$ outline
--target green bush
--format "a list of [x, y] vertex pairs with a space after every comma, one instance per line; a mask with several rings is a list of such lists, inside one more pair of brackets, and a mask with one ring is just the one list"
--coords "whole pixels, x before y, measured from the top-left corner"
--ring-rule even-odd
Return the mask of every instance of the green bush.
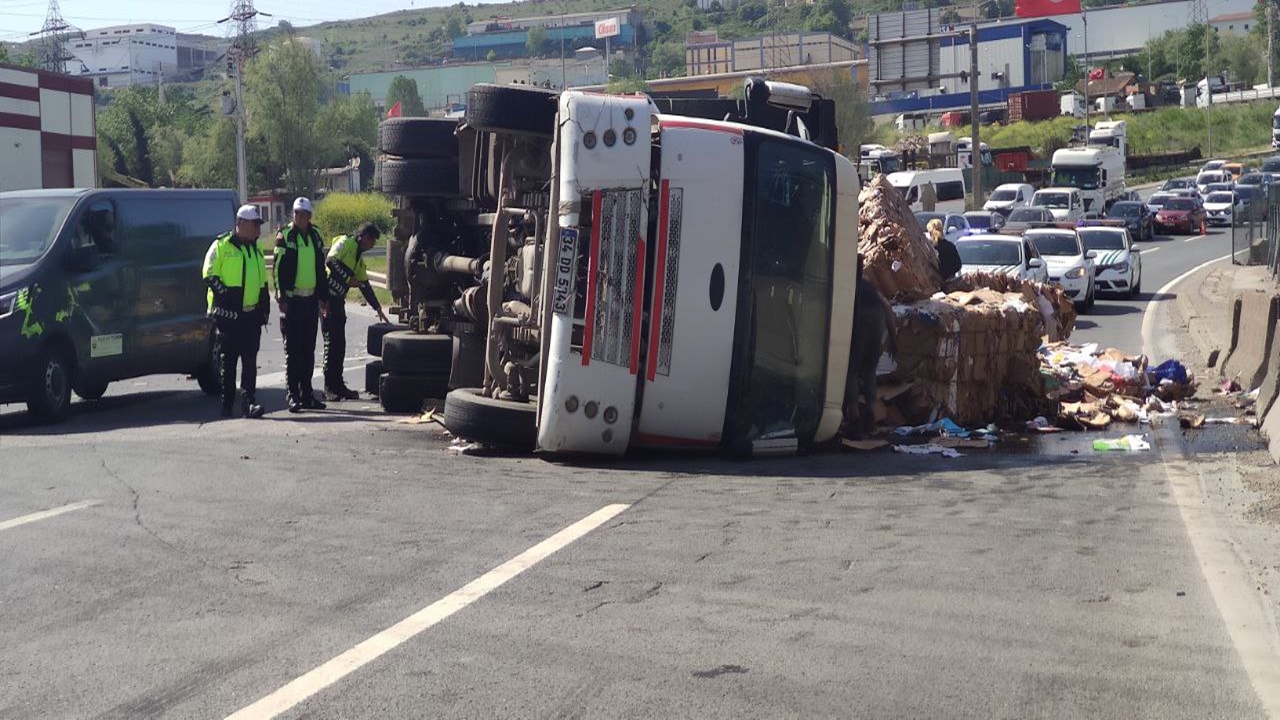
[[378, 193], [369, 192], [365, 193], [330, 193], [314, 205], [313, 222], [324, 234], [326, 242], [339, 235], [353, 233], [362, 223], [371, 222], [385, 235], [392, 231], [394, 220], [391, 215], [394, 205], [390, 199]]

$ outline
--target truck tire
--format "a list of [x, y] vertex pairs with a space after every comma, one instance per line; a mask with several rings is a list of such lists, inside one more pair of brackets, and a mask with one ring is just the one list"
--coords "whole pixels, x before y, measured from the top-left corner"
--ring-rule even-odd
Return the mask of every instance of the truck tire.
[[453, 339], [449, 336], [421, 334], [408, 331], [399, 331], [384, 336], [382, 346], [382, 358], [385, 372], [400, 374], [449, 374], [452, 364]]
[[440, 374], [413, 374], [383, 373], [379, 379], [379, 401], [385, 411], [392, 413], [416, 413], [421, 411], [424, 400], [432, 398], [438, 399], [446, 395], [448, 376]]
[[73, 388], [76, 395], [85, 400], [92, 401], [100, 399], [105, 393], [109, 385], [109, 381], [97, 379], [78, 379]]
[[57, 422], [65, 418], [69, 411], [72, 388], [72, 368], [67, 358], [67, 354], [55, 345], [44, 349], [39, 362], [36, 383], [28, 397], [27, 406], [31, 415], [39, 422]]
[[502, 86], [490, 84], [477, 84], [470, 89], [465, 114], [465, 122], [478, 130], [485, 131], [551, 137], [554, 133], [556, 120], [558, 92], [538, 88]]
[[432, 158], [455, 159], [459, 154], [459, 146], [455, 135], [458, 125], [458, 121], [440, 118], [402, 117], [384, 120], [379, 127], [378, 149], [381, 153], [408, 158]]
[[459, 165], [457, 159], [423, 158], [405, 158], [385, 156], [378, 160], [378, 173], [381, 191], [386, 194], [413, 197], [460, 197]]
[[455, 435], [469, 441], [511, 450], [532, 451], [536, 444], [536, 405], [531, 401], [525, 403], [501, 400], [484, 397], [479, 388], [464, 388], [451, 391], [445, 399], [443, 423], [446, 429]]
[[378, 396], [380, 391], [379, 385], [380, 377], [385, 372], [382, 360], [374, 360], [366, 364], [365, 369], [365, 391], [371, 395]]
[[386, 335], [392, 332], [408, 330], [408, 326], [392, 323], [377, 323], [368, 327], [367, 334], [367, 351], [371, 356], [380, 357], [382, 353], [383, 339]]
[[487, 338], [485, 331], [477, 323], [455, 322], [452, 332], [453, 342], [453, 356], [450, 380], [450, 389], [473, 387], [483, 384]]

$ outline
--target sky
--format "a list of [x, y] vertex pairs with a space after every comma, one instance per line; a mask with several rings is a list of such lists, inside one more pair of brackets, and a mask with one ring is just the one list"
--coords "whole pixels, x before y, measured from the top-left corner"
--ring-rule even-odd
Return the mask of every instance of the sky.
[[[61, 13], [67, 22], [82, 29], [141, 22], [147, 22], [176, 27], [179, 31], [216, 35], [225, 35], [225, 25], [217, 25], [216, 21], [229, 15], [232, 4], [231, 0], [60, 0]], [[348, 0], [311, 0], [288, 2], [284, 0], [255, 0], [255, 8], [274, 15], [269, 18], [260, 18], [260, 24], [271, 25], [283, 18], [297, 26], [362, 17], [414, 8], [453, 4], [447, 0], [361, 0], [355, 3]], [[0, 42], [25, 42], [29, 34], [40, 30], [47, 15], [49, 0], [0, 0]]]

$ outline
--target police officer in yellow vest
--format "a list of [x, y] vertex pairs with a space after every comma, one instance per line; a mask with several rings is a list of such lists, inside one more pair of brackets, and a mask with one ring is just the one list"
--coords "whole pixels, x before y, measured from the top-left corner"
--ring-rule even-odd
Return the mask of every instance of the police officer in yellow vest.
[[221, 414], [225, 417], [231, 416], [236, 394], [236, 363], [241, 363], [242, 415], [248, 418], [260, 418], [265, 411], [255, 398], [257, 358], [263, 327], [267, 324], [270, 310], [265, 259], [257, 244], [263, 220], [254, 205], [244, 205], [238, 208], [234, 230], [215, 239], [205, 257], [202, 276], [209, 287], [208, 311], [216, 326], [221, 362], [222, 397]]
[[327, 261], [330, 308], [321, 323], [324, 340], [324, 372], [326, 396], [331, 400], [356, 399], [359, 393], [346, 386], [343, 374], [343, 363], [345, 352], [345, 298], [351, 286], [356, 283], [371, 308], [375, 311], [382, 322], [389, 322], [368, 280], [367, 269], [362, 255], [373, 247], [380, 236], [378, 228], [370, 223], [365, 223], [357, 231], [354, 237], [345, 235], [336, 238], [329, 252]]
[[322, 236], [311, 223], [312, 205], [308, 198], [300, 197], [293, 202], [293, 222], [281, 229], [275, 240], [275, 287], [285, 352], [289, 412], [296, 413], [303, 409], [324, 409], [325, 405], [315, 396], [311, 380], [315, 365], [315, 349], [318, 323], [322, 307], [327, 309], [328, 293], [324, 269], [325, 257]]

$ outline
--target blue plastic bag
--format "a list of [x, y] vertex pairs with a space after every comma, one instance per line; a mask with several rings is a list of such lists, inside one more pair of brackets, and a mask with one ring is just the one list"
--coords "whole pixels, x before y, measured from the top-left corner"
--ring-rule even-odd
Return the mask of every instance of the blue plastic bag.
[[1185, 367], [1179, 362], [1175, 360], [1167, 360], [1149, 371], [1153, 384], [1157, 385], [1166, 380], [1179, 384], [1186, 384], [1189, 380], [1189, 376]]

